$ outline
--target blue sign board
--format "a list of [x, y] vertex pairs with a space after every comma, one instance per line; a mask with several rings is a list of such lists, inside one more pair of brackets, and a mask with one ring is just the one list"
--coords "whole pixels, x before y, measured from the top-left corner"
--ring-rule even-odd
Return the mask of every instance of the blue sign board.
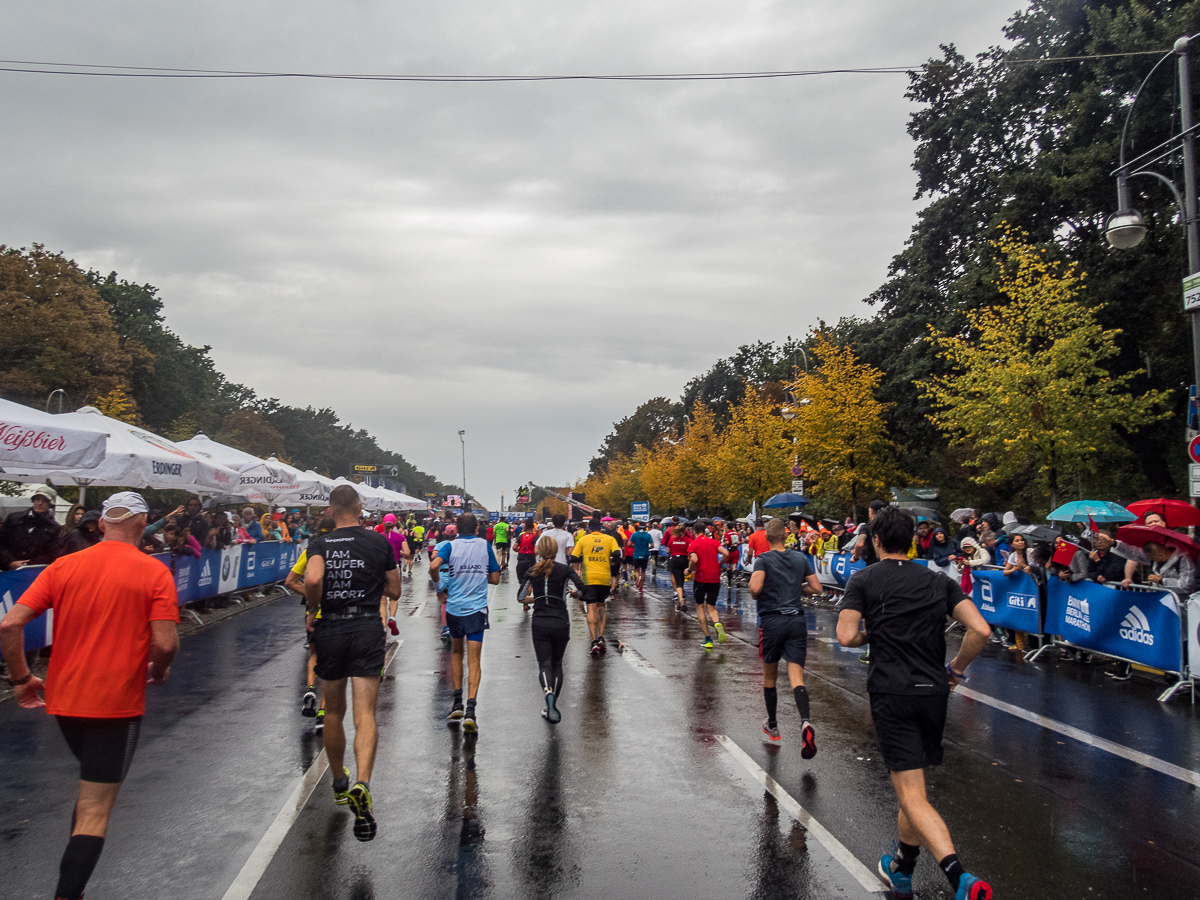
[[973, 601], [989, 625], [1013, 629], [1034, 634], [1041, 633], [1039, 618], [1040, 590], [1034, 579], [1024, 572], [1016, 572], [1006, 577], [1001, 570], [972, 569]]
[[852, 574], [865, 568], [866, 564], [863, 560], [851, 561], [850, 553], [840, 552], [832, 555], [829, 560], [831, 573], [838, 585], [845, 586]]
[[631, 518], [636, 521], [649, 522], [649, 504], [646, 500], [641, 502], [633, 502], [631, 505]]
[[493, 523], [499, 521], [500, 517], [499, 511], [489, 511], [488, 516], [488, 520]]
[[1127, 591], [1087, 581], [1070, 583], [1051, 578], [1046, 590], [1046, 610], [1045, 633], [1060, 635], [1066, 642], [1082, 648], [1125, 659], [1153, 668], [1176, 672], [1182, 671], [1182, 622], [1175, 596], [1168, 591]]

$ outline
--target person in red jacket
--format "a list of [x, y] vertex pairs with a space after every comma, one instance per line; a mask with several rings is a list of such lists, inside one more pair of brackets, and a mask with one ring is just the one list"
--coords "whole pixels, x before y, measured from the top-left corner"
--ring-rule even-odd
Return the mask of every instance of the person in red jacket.
[[669, 564], [672, 581], [676, 596], [675, 610], [683, 612], [686, 608], [684, 596], [684, 586], [689, 560], [688, 548], [690, 543], [685, 524], [677, 523], [664, 535], [663, 542], [667, 546], [669, 555]]
[[533, 518], [527, 518], [524, 522], [523, 529], [516, 541], [517, 564], [516, 569], [518, 584], [518, 598], [522, 601], [525, 611], [529, 611], [532, 600], [532, 589], [526, 582], [526, 575], [529, 569], [536, 561], [536, 548], [538, 537]]

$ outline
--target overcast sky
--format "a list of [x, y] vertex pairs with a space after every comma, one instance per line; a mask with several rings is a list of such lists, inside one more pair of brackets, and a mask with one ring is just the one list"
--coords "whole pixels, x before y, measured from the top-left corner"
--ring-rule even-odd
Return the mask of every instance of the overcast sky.
[[[803, 335], [820, 319], [870, 314], [863, 303], [908, 235], [917, 209], [904, 75], [842, 75], [700, 83], [415, 84], [311, 80], [159, 80], [0, 73], [0, 244], [42, 243], [89, 266], [161, 287], [168, 325], [192, 344], [207, 344], [227, 377], [289, 404], [327, 406], [444, 481], [461, 479], [459, 429], [467, 430], [467, 487], [493, 509], [523, 481], [558, 485], [581, 475], [613, 423], [652, 395], [677, 398], [686, 382], [743, 343]], [[802, 2], [459, 0], [452, 2], [212, 2], [7, 0], [0, 32], [0, 55], [7, 59], [248, 70], [402, 74], [599, 74], [789, 70], [921, 63], [951, 41], [969, 55], [997, 43], [1019, 0], [825, 0]]]

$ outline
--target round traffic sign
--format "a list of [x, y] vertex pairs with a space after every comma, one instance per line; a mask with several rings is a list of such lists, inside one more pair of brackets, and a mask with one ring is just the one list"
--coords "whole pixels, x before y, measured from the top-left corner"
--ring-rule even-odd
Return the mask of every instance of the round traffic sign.
[[1188, 453], [1191, 460], [1196, 463], [1200, 463], [1200, 434], [1198, 436], [1190, 440], [1188, 446]]

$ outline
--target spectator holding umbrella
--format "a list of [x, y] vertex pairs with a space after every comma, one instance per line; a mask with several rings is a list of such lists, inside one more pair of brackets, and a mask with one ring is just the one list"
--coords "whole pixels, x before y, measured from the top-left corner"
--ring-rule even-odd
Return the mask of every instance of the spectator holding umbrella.
[[1114, 583], [1120, 582], [1125, 575], [1126, 560], [1113, 552], [1114, 540], [1110, 534], [1102, 529], [1092, 533], [1093, 551], [1088, 555], [1087, 578], [1099, 584]]

